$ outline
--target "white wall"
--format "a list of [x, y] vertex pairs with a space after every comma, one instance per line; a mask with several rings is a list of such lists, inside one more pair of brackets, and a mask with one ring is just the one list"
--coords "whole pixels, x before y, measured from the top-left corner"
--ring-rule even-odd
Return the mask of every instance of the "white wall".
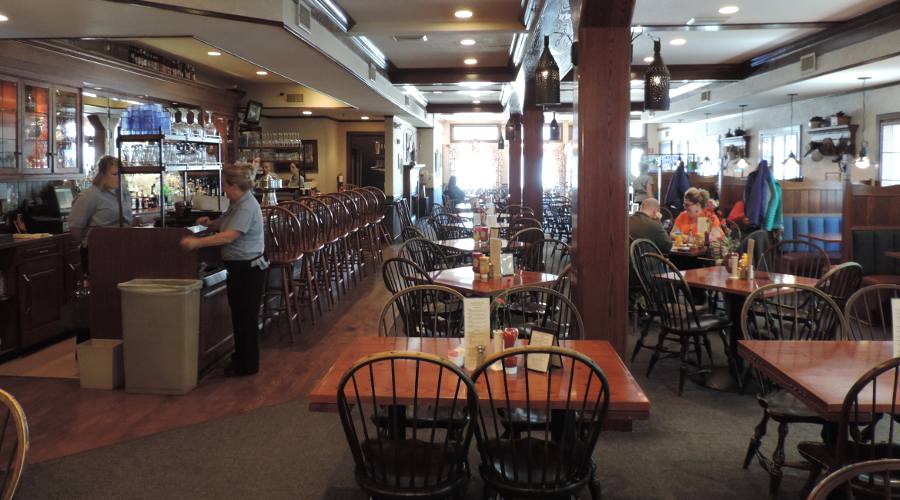
[[[814, 116], [827, 117], [841, 110], [851, 116], [851, 123], [861, 126], [857, 133], [857, 146], [861, 144], [862, 124], [862, 93], [858, 91], [847, 94], [794, 101], [794, 125], [801, 124], [801, 151], [797, 153], [798, 158], [807, 151], [810, 140], [807, 133], [808, 119]], [[874, 162], [879, 162], [879, 132], [877, 126], [877, 114], [900, 112], [900, 85], [866, 91], [866, 119], [864, 137], [868, 142], [870, 159]], [[744, 128], [752, 137], [750, 147], [751, 157], [746, 160], [755, 167], [759, 160], [759, 134], [761, 130], [790, 126], [790, 107], [787, 101], [784, 105], [754, 110], [747, 110], [744, 115]], [[702, 120], [693, 123], [652, 125], [647, 128], [659, 130], [648, 134], [651, 149], [658, 151], [660, 141], [700, 139], [706, 135], [706, 123]], [[801, 158], [803, 177], [813, 180], [825, 180], [825, 172], [839, 172], [839, 166], [832, 161], [835, 157], [826, 157], [816, 163], [809, 157]], [[709, 135], [723, 136], [727, 130], [740, 127], [742, 121], [738, 115], [723, 120], [712, 117], [709, 123]], [[878, 177], [877, 169], [860, 170], [852, 167], [851, 177], [854, 182]], [[654, 133], [659, 133], [654, 141]]]

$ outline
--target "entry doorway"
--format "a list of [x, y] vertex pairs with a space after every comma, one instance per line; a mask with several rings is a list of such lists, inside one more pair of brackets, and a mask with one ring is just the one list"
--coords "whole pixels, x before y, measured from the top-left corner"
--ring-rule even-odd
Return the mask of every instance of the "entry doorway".
[[385, 134], [380, 132], [347, 132], [347, 182], [359, 186], [373, 186], [385, 190], [385, 159], [384, 154]]

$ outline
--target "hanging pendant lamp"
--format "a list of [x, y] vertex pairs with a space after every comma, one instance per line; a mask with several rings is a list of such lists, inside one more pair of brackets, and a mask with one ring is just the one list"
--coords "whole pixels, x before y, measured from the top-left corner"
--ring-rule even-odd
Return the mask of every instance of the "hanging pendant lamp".
[[666, 111], [670, 109], [670, 98], [669, 94], [670, 84], [670, 72], [662, 60], [660, 52], [661, 44], [660, 40], [654, 40], [654, 57], [645, 74], [644, 89], [644, 110], [649, 111]]
[[497, 144], [498, 149], [500, 150], [504, 150], [505, 148], [505, 144], [503, 134], [499, 134], [499, 138]]
[[866, 169], [871, 165], [867, 150], [868, 144], [865, 139], [866, 109], [866, 98], [865, 100], [866, 92], [865, 90], [866, 86], [866, 81], [871, 77], [861, 77], [858, 79], [862, 81], [862, 98], [863, 110], [862, 125], [860, 134], [861, 140], [861, 146], [857, 157], [854, 163], [857, 168], [862, 169]]
[[[796, 169], [799, 165], [798, 160], [793, 150], [791, 150], [787, 158], [784, 160], [782, 164], [785, 168], [785, 170], [790, 169]], [[790, 100], [790, 127], [793, 128], [793, 120], [794, 116], [793, 107], [794, 98], [795, 98], [797, 94], [789, 94]]]
[[551, 141], [561, 141], [561, 130], [555, 116], [555, 112], [554, 111], [552, 120], [549, 126], [549, 135]]
[[560, 76], [559, 69], [550, 51], [549, 44], [549, 36], [544, 36], [544, 48], [535, 70], [534, 81], [535, 79], [535, 104], [539, 106], [558, 104], [560, 103]]
[[510, 116], [507, 121], [505, 125], [505, 139], [510, 141], [515, 139], [516, 128], [517, 124], [513, 116]]

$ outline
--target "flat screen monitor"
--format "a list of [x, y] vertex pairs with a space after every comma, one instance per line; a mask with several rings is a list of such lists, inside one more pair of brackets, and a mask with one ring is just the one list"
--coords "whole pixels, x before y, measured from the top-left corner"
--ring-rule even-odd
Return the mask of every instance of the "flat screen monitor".
[[67, 187], [55, 187], [54, 190], [55, 198], [57, 202], [59, 209], [61, 213], [66, 213], [70, 211], [72, 207], [73, 201], [73, 194], [71, 189]]
[[245, 123], [250, 124], [258, 124], [259, 122], [262, 108], [262, 104], [258, 102], [252, 100], [248, 102], [245, 115]]

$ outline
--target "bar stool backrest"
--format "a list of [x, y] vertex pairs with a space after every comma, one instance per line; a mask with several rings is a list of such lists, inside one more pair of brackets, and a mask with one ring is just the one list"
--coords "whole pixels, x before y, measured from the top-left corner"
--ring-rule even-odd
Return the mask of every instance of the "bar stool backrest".
[[264, 224], [265, 256], [273, 265], [286, 265], [299, 261], [303, 254], [303, 244], [300, 221], [286, 208], [279, 206], [261, 206]]
[[320, 248], [333, 239], [334, 235], [334, 224], [333, 215], [328, 205], [319, 198], [315, 197], [300, 197], [297, 201], [314, 212], [319, 224], [318, 236], [316, 246]]
[[328, 206], [332, 214], [334, 225], [331, 240], [335, 241], [348, 235], [350, 231], [350, 221], [351, 213], [346, 204], [343, 198], [334, 194], [331, 194], [319, 197], [322, 202]]
[[21, 406], [13, 396], [0, 388], [0, 421], [2, 425], [0, 429], [0, 466], [0, 477], [2, 481], [0, 485], [0, 500], [10, 500], [14, 497], [26, 464], [27, 455], [30, 445], [29, 429], [25, 413]]

